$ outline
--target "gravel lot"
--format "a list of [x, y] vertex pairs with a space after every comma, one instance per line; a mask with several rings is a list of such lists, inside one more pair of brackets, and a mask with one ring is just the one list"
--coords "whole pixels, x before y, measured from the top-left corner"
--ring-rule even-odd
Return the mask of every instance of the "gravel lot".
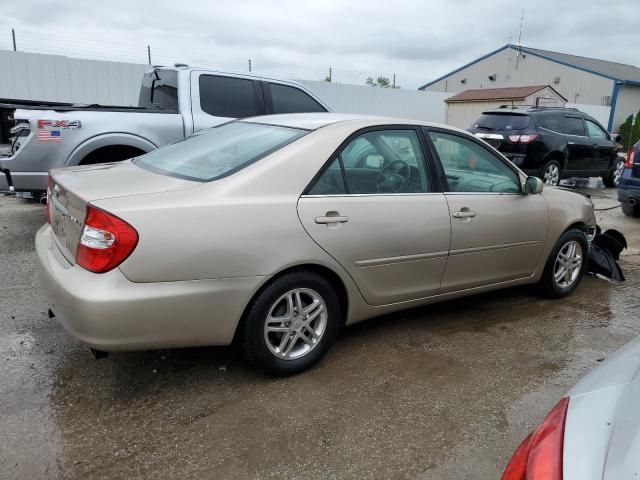
[[[589, 276], [572, 297], [557, 301], [542, 300], [529, 288], [512, 289], [389, 315], [345, 330], [325, 360], [314, 370], [289, 379], [269, 379], [247, 370], [229, 347], [113, 354], [94, 362], [83, 345], [66, 334], [56, 321], [48, 319], [37, 276], [32, 236], [44, 221], [44, 209], [38, 203], [0, 196], [0, 433], [0, 478], [348, 478], [497, 479], [515, 446], [580, 376], [640, 332], [640, 221], [624, 217], [619, 208], [597, 212], [599, 224], [624, 231], [631, 246], [620, 261], [628, 282], [616, 285]], [[615, 205], [615, 190], [591, 190], [598, 209]]]

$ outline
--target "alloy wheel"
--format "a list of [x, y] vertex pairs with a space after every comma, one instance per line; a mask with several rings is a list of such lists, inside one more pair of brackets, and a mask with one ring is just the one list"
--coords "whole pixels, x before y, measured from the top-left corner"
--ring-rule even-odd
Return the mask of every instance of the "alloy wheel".
[[285, 360], [293, 360], [303, 357], [308, 354], [320, 343], [327, 326], [327, 308], [324, 300], [316, 291], [306, 288], [300, 288], [288, 291], [277, 299], [269, 309], [264, 325], [264, 338], [268, 349], [276, 357]]
[[560, 178], [560, 171], [557, 165], [551, 164], [547, 166], [544, 172], [543, 179], [544, 183], [548, 185], [554, 185], [552, 186], [558, 185]]
[[583, 250], [581, 244], [577, 241], [573, 240], [564, 244], [559, 251], [554, 264], [554, 282], [561, 288], [567, 288], [574, 284], [579, 277], [582, 266], [583, 258]]
[[613, 182], [616, 187], [618, 186], [623, 172], [624, 170], [624, 162], [623, 160], [619, 160], [616, 164], [613, 176]]

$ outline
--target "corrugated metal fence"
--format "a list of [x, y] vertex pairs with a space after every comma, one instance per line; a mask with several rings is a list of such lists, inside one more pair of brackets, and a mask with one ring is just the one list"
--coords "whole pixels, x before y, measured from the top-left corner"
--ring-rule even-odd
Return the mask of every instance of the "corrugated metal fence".
[[36, 100], [109, 105], [137, 105], [141, 79], [148, 65], [68, 58], [64, 56], [5, 51], [0, 51], [0, 98], [6, 98], [26, 100]]

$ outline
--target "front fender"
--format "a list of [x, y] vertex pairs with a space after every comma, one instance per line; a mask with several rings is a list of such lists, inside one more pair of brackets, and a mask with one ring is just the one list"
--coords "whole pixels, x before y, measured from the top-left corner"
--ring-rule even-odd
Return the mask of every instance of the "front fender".
[[77, 165], [90, 153], [100, 148], [109, 146], [118, 145], [128, 146], [137, 148], [145, 152], [149, 152], [158, 148], [158, 146], [143, 137], [123, 132], [110, 132], [112, 133], [101, 134], [87, 139], [80, 144], [74, 149], [65, 162], [65, 166], [73, 166]]

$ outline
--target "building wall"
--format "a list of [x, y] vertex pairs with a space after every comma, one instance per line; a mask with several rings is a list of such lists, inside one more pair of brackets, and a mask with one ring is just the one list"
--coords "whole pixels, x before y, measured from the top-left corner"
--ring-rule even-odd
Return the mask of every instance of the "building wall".
[[[614, 84], [613, 80], [563, 65], [529, 54], [516, 61], [516, 50], [507, 48], [441, 80], [427, 87], [426, 91], [458, 93], [465, 90], [480, 88], [497, 88], [513, 86], [523, 86], [545, 84], [551, 85], [555, 89], [570, 102], [597, 105], [605, 105], [604, 97], [612, 95]], [[490, 81], [488, 77], [493, 74], [497, 75], [496, 81]], [[554, 78], [560, 76], [560, 83], [554, 84]], [[466, 77], [466, 83], [460, 83]]]
[[453, 93], [433, 92], [426, 92], [415, 90], [394, 89], [332, 83], [319, 81], [298, 80], [322, 99], [336, 112], [378, 115], [437, 122], [444, 123], [446, 105], [443, 101]]
[[448, 103], [446, 113], [446, 123], [457, 128], [466, 129], [470, 127], [473, 123], [484, 112], [491, 109], [498, 108], [502, 105], [509, 104], [516, 106], [523, 104], [523, 100], [509, 102], [503, 101], [481, 101], [459, 102]]
[[621, 86], [619, 90], [618, 96], [615, 108], [614, 119], [614, 126], [616, 130], [622, 122], [623, 124], [630, 114], [637, 114], [640, 110], [640, 87], [634, 86]]
[[149, 65], [76, 59], [63, 56], [7, 51], [0, 51], [0, 98], [52, 101], [79, 103], [97, 103], [107, 105], [137, 105], [141, 80]]

